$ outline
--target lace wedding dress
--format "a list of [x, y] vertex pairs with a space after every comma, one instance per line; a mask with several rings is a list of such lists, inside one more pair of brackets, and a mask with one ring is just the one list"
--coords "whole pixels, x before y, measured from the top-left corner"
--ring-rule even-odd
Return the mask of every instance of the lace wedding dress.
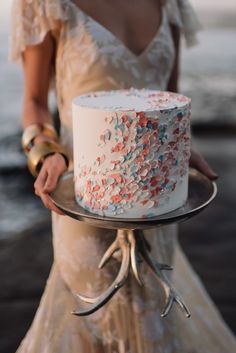
[[[165, 228], [145, 231], [145, 235], [151, 245], [153, 257], [164, 263], [173, 264], [174, 269], [171, 280], [179, 290], [192, 313], [192, 317], [187, 320], [175, 305], [168, 318], [161, 318], [160, 314], [163, 308], [163, 293], [157, 281], [144, 265], [142, 269], [145, 286], [141, 288], [131, 274], [126, 284], [105, 307], [88, 317], [75, 317], [70, 313], [82, 304], [75, 294], [80, 293], [95, 297], [108, 287], [114, 278], [119, 268], [119, 262], [114, 259], [103, 270], [98, 270], [97, 266], [104, 252], [114, 239], [116, 233], [112, 230], [99, 229], [69, 218], [53, 214], [53, 229], [54, 263], [42, 298], [34, 320], [29, 331], [16, 352], [21, 353], [231, 353], [236, 352], [236, 344], [233, 336], [223, 321], [186, 259], [177, 242], [177, 226], [169, 226]], [[59, 36], [55, 68], [55, 85], [61, 122], [61, 142], [72, 157], [72, 139], [71, 102], [73, 98], [88, 91], [116, 89], [134, 87], [166, 90], [174, 59], [175, 51], [170, 30], [170, 23], [181, 28], [189, 44], [193, 44], [198, 24], [188, 0], [168, 0], [163, 8], [161, 25], [150, 43], [141, 54], [136, 55], [108, 30], [78, 8], [72, 0], [14, 0], [12, 16], [11, 58], [17, 62], [27, 45], [33, 45], [41, 42], [49, 30]]]

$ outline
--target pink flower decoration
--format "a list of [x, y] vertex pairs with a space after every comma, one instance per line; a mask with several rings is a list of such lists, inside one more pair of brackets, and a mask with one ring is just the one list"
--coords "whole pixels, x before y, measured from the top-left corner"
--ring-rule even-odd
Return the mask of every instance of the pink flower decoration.
[[124, 145], [123, 143], [119, 142], [112, 148], [112, 152], [119, 152], [123, 150], [125, 146]]
[[91, 191], [91, 182], [89, 179], [86, 183], [86, 189], [89, 191]]
[[142, 152], [143, 155], [146, 156], [150, 153], [150, 149], [146, 147], [145, 147], [143, 151]]
[[101, 188], [100, 187], [99, 185], [95, 185], [97, 186], [93, 187], [92, 191], [96, 192], [97, 191]]
[[118, 173], [114, 174], [112, 174], [108, 177], [115, 179], [115, 180], [117, 183], [121, 183], [123, 181], [123, 177]]
[[122, 122], [125, 123], [128, 121], [128, 117], [125, 115], [124, 115], [120, 118], [122, 118]]
[[95, 196], [95, 197], [97, 200], [101, 200], [104, 196], [104, 192], [99, 192], [101, 193], [97, 193]]
[[119, 203], [122, 199], [121, 195], [117, 194], [115, 196], [114, 194], [111, 198], [113, 203]]
[[179, 128], [176, 128], [173, 132], [174, 135], [178, 135], [180, 132]]
[[158, 123], [156, 122], [152, 122], [152, 124], [153, 130], [157, 130], [158, 128]]
[[139, 112], [139, 123], [138, 121], [139, 126], [144, 127], [146, 127], [148, 122], [148, 119], [142, 111], [140, 114]]

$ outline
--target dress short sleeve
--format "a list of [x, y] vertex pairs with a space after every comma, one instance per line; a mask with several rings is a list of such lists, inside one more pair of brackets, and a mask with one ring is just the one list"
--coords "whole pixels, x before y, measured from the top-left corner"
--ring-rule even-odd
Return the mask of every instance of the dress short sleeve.
[[68, 18], [68, 11], [67, 0], [13, 0], [11, 16], [10, 46], [9, 51], [9, 59], [12, 61], [17, 61], [21, 58], [21, 54], [25, 49], [27, 45], [36, 45], [43, 41], [44, 38], [48, 31], [55, 30], [61, 21], [66, 21]]
[[182, 31], [184, 35], [186, 42], [187, 46], [192, 46], [197, 44], [197, 38], [196, 33], [201, 29], [201, 25], [193, 8], [189, 1], [190, 0], [166, 0], [167, 12], [168, 12], [169, 22], [179, 27]]

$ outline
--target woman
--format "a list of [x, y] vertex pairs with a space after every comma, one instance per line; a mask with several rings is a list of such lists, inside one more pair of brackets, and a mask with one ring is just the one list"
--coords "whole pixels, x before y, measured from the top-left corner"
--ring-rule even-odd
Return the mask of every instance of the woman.
[[[81, 305], [75, 294], [82, 293], [94, 297], [110, 284], [119, 266], [115, 260], [106, 266], [102, 271], [98, 271], [97, 266], [105, 250], [114, 239], [114, 231], [95, 228], [62, 215], [50, 200], [48, 194], [55, 189], [59, 177], [66, 169], [67, 155], [72, 159], [71, 101], [74, 97], [89, 91], [136, 87], [176, 91], [178, 80], [178, 49], [181, 29], [185, 32], [189, 44], [193, 42], [197, 23], [188, 0], [132, 0], [128, 1], [56, 0], [14, 0], [13, 15], [12, 59], [23, 58], [25, 85], [23, 112], [23, 125], [26, 130], [34, 127], [33, 137], [25, 148], [29, 150], [37, 146], [45, 146], [45, 140], [51, 140], [51, 154], [43, 159], [41, 168], [35, 183], [35, 192], [42, 200], [45, 206], [53, 211], [53, 226], [54, 264], [43, 296], [32, 326], [17, 353], [75, 352], [102, 353], [158, 353], [171, 352], [232, 353], [236, 347], [234, 339], [221, 320], [211, 302], [186, 260], [177, 243], [175, 226], [169, 226], [160, 230], [145, 231], [151, 244], [152, 251], [159, 261], [174, 265], [173, 279], [192, 312], [192, 318], [188, 322], [175, 307], [166, 319], [160, 319], [162, 291], [149, 272], [144, 268], [145, 287], [141, 288], [130, 275], [128, 282], [112, 299], [107, 305], [91, 316], [80, 318], [70, 315], [72, 311]], [[61, 121], [60, 147], [52, 127], [52, 119], [48, 109], [47, 100], [51, 77], [55, 77], [57, 98]], [[192, 152], [191, 163], [213, 180], [216, 176], [197, 152]]]

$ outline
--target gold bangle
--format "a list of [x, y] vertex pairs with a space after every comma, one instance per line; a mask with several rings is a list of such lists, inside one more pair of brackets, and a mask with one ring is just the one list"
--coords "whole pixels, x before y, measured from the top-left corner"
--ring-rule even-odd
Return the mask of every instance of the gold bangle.
[[68, 168], [69, 163], [69, 159], [63, 147], [58, 144], [58, 143], [51, 141], [44, 141], [32, 147], [28, 155], [28, 167], [32, 175], [35, 177], [39, 174], [41, 168], [45, 157], [46, 157], [55, 153], [57, 153], [61, 154], [64, 158], [67, 166]]
[[32, 124], [27, 127], [24, 131], [22, 137], [22, 146], [25, 153], [27, 154], [33, 146], [33, 142], [34, 138], [41, 134], [45, 136], [46, 137], [52, 138], [57, 140], [58, 138], [57, 132], [56, 131], [52, 124], [47, 123], [43, 123], [41, 124]]

